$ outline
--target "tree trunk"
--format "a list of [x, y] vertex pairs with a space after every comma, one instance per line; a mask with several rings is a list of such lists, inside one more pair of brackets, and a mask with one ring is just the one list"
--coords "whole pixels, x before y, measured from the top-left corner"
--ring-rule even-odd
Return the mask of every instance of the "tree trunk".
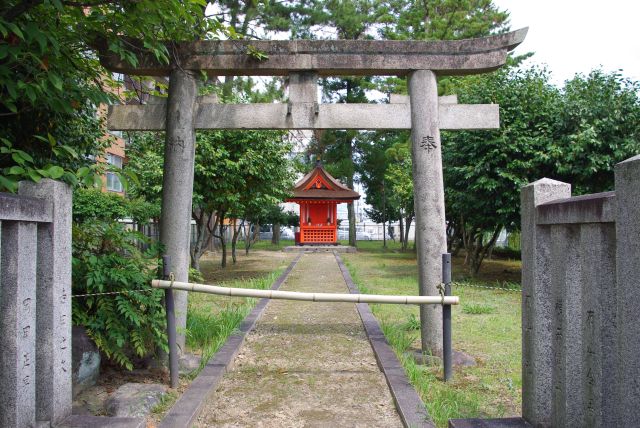
[[219, 233], [218, 237], [221, 247], [221, 255], [222, 253], [221, 262], [221, 267], [226, 268], [227, 253], [226, 242], [225, 232], [224, 219], [226, 213], [222, 211], [219, 214], [219, 220], [218, 225]]
[[348, 210], [349, 230], [349, 245], [355, 248], [356, 244], [356, 222], [354, 205], [355, 204], [351, 203], [347, 206]]
[[383, 248], [387, 249], [386, 236], [386, 224], [385, 226], [386, 220], [386, 198], [385, 187], [384, 185], [385, 183], [383, 178], [382, 193], [383, 191], [383, 208], [382, 206], [383, 222], [382, 220], [383, 226], [382, 230], [383, 234]]
[[[355, 205], [355, 201], [347, 205], [348, 212], [349, 228], [349, 245], [356, 248], [356, 226]], [[351, 82], [351, 79], [346, 79], [346, 97], [345, 102], [350, 103], [353, 89]], [[353, 138], [351, 138], [348, 143], [348, 152], [347, 156], [352, 167], [350, 171], [354, 171], [353, 164]], [[350, 189], [354, 189], [354, 181], [353, 172], [347, 177], [347, 184]]]
[[480, 248], [477, 254], [472, 267], [472, 273], [475, 277], [479, 271], [482, 263], [488, 252], [492, 249], [496, 242], [502, 228], [502, 225], [498, 225], [495, 229], [491, 238], [485, 246]]
[[462, 246], [462, 228], [460, 224], [456, 221], [450, 220], [447, 224], [447, 242], [448, 252], [455, 256], [457, 255], [459, 251]]
[[237, 219], [234, 218], [234, 219], [231, 225], [232, 229], [231, 251], [232, 260], [232, 264], [236, 264], [237, 260], [236, 253], [236, 246], [237, 236], [236, 227]]
[[404, 240], [404, 225], [402, 211], [400, 211], [399, 226], [399, 241], [401, 245], [401, 251], [404, 247], [404, 244], [403, 246]]
[[237, 242], [240, 235], [240, 232], [244, 226], [244, 219], [240, 224], [240, 226], [236, 228], [237, 219], [234, 219], [233, 226], [232, 247], [232, 257], [233, 263], [234, 265], [237, 261], [237, 253], [236, 255]]
[[387, 247], [386, 240], [386, 224], [383, 218], [383, 225], [382, 229], [383, 237], [383, 248], [385, 248]]
[[[405, 224], [404, 231], [405, 235], [403, 241], [402, 248], [404, 252], [408, 249], [408, 245], [409, 239], [408, 240], [409, 235], [410, 227], [413, 220], [413, 215], [405, 217]], [[415, 245], [415, 239], [414, 241], [414, 247]]]
[[249, 228], [249, 233], [245, 233], [244, 237], [245, 245], [245, 255], [248, 255], [250, 246], [251, 244], [251, 227], [252, 225], [250, 223]]
[[469, 264], [469, 254], [471, 250], [471, 231], [467, 229], [467, 225], [465, 223], [464, 218], [465, 217], [461, 216], [460, 226], [462, 231], [462, 242], [465, 249], [465, 257], [464, 264], [467, 265]]
[[208, 213], [202, 210], [195, 210], [192, 216], [196, 223], [196, 239], [190, 251], [191, 263], [191, 267], [199, 271], [199, 261], [202, 255], [207, 251], [212, 239], [211, 222], [216, 213]]
[[253, 226], [253, 232], [251, 232], [251, 226], [249, 233], [246, 234], [245, 241], [245, 254], [248, 255], [249, 251], [253, 244], [258, 240], [259, 236], [260, 225], [257, 221]]
[[202, 253], [202, 249], [204, 238], [206, 226], [203, 221], [204, 213], [200, 210], [194, 210], [192, 214], [192, 218], [196, 221], [195, 230], [196, 232], [195, 239], [190, 249], [190, 262], [191, 268], [199, 270], [199, 259]]
[[273, 230], [271, 243], [274, 245], [279, 245], [280, 239], [280, 224], [278, 223], [274, 223], [272, 227], [272, 231]]

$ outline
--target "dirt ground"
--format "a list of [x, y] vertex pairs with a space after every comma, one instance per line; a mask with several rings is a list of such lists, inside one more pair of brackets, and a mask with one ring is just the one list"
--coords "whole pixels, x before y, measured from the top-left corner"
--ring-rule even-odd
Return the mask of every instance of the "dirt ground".
[[[208, 400], [195, 425], [199, 427], [216, 426], [300, 427], [317, 426], [381, 426], [390, 427], [402, 425], [383, 375], [379, 370], [354, 304], [282, 301], [271, 301], [257, 327], [249, 335], [234, 364], [233, 369], [226, 374], [217, 390]], [[281, 289], [285, 290], [331, 292], [348, 292], [333, 255], [316, 253], [303, 256]]]
[[247, 279], [263, 276], [273, 271], [284, 264], [286, 266], [295, 257], [295, 253], [286, 253], [278, 251], [251, 250], [247, 255], [243, 249], [238, 251], [238, 262], [233, 264], [230, 253], [228, 254], [227, 265], [224, 269], [220, 267], [221, 257], [220, 253], [208, 252], [200, 259], [200, 268], [206, 283], [222, 283], [226, 281], [235, 280], [242, 278]]

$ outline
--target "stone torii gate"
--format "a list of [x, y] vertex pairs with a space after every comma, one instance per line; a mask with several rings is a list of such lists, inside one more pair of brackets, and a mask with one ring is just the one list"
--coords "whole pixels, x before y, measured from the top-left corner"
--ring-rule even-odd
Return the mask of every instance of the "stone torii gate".
[[[170, 76], [168, 99], [160, 104], [110, 106], [107, 126], [112, 130], [138, 131], [143, 130], [166, 130], [166, 137], [160, 239], [171, 258], [176, 281], [186, 282], [188, 278], [190, 229], [196, 129], [411, 129], [414, 192], [420, 295], [436, 295], [441, 278], [441, 256], [447, 249], [440, 130], [499, 128], [499, 107], [495, 105], [459, 105], [453, 97], [437, 97], [437, 76], [474, 74], [492, 71], [504, 65], [508, 53], [523, 41], [527, 33], [526, 29], [483, 38], [451, 41], [380, 41], [320, 40], [272, 41], [200, 41], [170, 46], [174, 58], [172, 64], [161, 64], [151, 55], [140, 55], [138, 65], [133, 67], [105, 49], [101, 50], [100, 62], [109, 70], [131, 75]], [[283, 75], [289, 77], [289, 102], [280, 104], [217, 104], [213, 98], [197, 96], [197, 74], [201, 70], [212, 76], [230, 75], [235, 76]], [[408, 77], [409, 98], [395, 97], [390, 104], [319, 104], [317, 97], [317, 80], [319, 76], [346, 76], [351, 75], [391, 75]], [[437, 355], [442, 353], [442, 307], [422, 305], [420, 310], [422, 350]], [[177, 327], [185, 328], [187, 301], [186, 292], [176, 292]], [[259, 60], [248, 55], [250, 46], [266, 54], [266, 59]], [[179, 347], [184, 348], [183, 336], [178, 338]]]

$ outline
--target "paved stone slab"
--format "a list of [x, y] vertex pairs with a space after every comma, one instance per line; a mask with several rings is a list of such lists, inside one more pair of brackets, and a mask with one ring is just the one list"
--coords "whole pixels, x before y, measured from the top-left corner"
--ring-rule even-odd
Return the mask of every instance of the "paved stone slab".
[[130, 428], [142, 428], [146, 427], [146, 420], [143, 418], [117, 417], [106, 417], [83, 415], [72, 415], [55, 427], [60, 428]]
[[357, 251], [356, 247], [339, 245], [335, 246], [327, 245], [319, 245], [315, 246], [311, 245], [306, 245], [304, 246], [288, 246], [283, 248], [283, 252], [298, 252], [305, 253], [326, 252], [331, 253], [335, 252], [340, 253], [356, 253]]
[[[384, 377], [377, 366], [376, 360], [356, 310], [353, 304], [280, 301], [271, 301], [261, 320], [247, 338], [245, 344], [236, 358], [233, 369], [225, 375], [218, 389], [208, 400], [194, 426], [261, 426], [265, 427], [286, 426], [402, 426]], [[333, 254], [314, 253], [303, 255], [297, 267], [283, 286], [284, 290], [343, 292], [347, 289]]]
[[526, 422], [523, 418], [516, 417], [514, 418], [484, 419], [451, 419], [448, 424], [449, 428], [531, 428], [530, 424]]

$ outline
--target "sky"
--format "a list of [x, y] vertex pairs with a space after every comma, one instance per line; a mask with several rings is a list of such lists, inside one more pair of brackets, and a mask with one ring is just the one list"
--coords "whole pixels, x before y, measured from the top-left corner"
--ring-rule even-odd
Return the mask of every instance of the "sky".
[[511, 30], [529, 27], [529, 31], [523, 43], [515, 51], [516, 55], [531, 52], [536, 53], [527, 63], [546, 64], [552, 73], [552, 81], [558, 85], [571, 78], [577, 73], [587, 74], [593, 69], [599, 67], [608, 72], [622, 69], [622, 75], [640, 81], [640, 0], [610, 0], [606, 1], [580, 0], [493, 0], [494, 4], [501, 9], [510, 11]]

